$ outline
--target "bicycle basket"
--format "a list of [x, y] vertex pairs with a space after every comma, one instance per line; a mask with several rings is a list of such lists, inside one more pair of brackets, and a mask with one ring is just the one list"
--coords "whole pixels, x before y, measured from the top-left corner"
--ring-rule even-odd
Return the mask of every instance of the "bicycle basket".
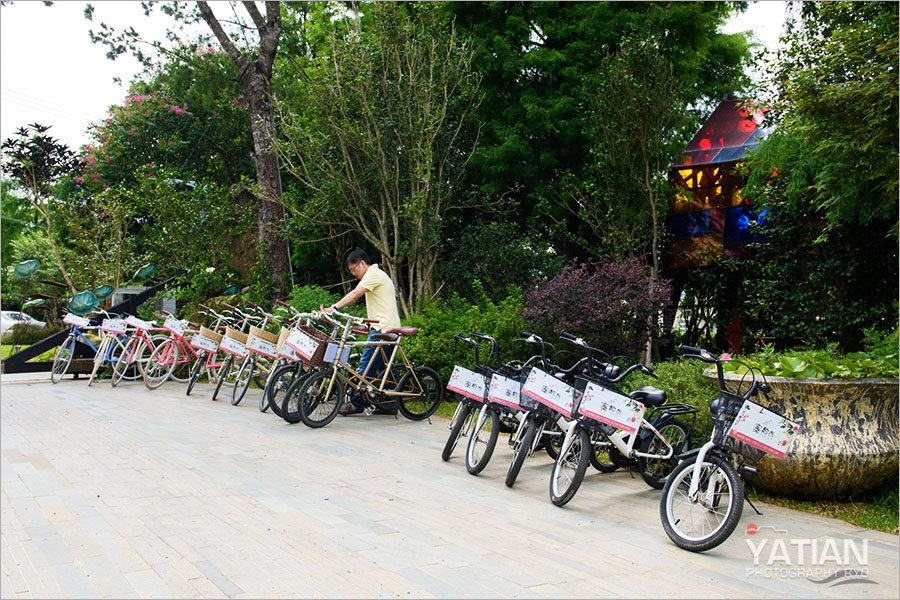
[[277, 352], [281, 352], [282, 349], [285, 342], [291, 333], [291, 329], [289, 328], [282, 327], [279, 333], [276, 343], [276, 348]]
[[199, 331], [200, 335], [204, 337], [212, 340], [218, 343], [222, 341], [223, 335], [207, 328], [203, 325], [201, 325]]
[[278, 342], [279, 336], [251, 325], [249, 328], [249, 332], [247, 336], [247, 345], [249, 346], [253, 338], [257, 337], [274, 344]]
[[245, 345], [246, 345], [247, 341], [248, 335], [226, 325], [226, 332], [224, 336], [235, 340]]
[[316, 351], [312, 354], [311, 358], [306, 361], [310, 366], [316, 367], [321, 366], [324, 362], [324, 357], [328, 344], [337, 342], [319, 330], [313, 327], [305, 325], [301, 325], [296, 328], [315, 340], [318, 344]]

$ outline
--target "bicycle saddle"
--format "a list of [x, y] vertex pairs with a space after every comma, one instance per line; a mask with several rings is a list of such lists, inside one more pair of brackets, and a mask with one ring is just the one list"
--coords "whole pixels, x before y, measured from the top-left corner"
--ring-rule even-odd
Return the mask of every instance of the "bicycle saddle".
[[638, 401], [648, 406], [656, 407], [660, 406], [666, 402], [667, 396], [665, 391], [649, 386], [644, 386], [635, 390], [629, 394], [629, 397]]
[[402, 327], [389, 329], [384, 332], [372, 335], [372, 337], [376, 339], [388, 341], [396, 341], [401, 335], [408, 336], [416, 335], [418, 332], [418, 328], [409, 326], [400, 326]]

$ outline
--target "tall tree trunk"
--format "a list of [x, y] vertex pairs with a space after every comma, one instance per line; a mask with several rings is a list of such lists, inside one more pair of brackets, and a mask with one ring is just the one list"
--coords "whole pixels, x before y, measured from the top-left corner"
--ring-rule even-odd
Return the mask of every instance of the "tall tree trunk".
[[261, 16], [253, 1], [243, 3], [258, 30], [260, 38], [258, 54], [255, 60], [249, 61], [233, 43], [205, 1], [198, 1], [198, 6], [202, 15], [226, 53], [242, 74], [240, 83], [247, 97], [254, 143], [254, 160], [257, 173], [257, 182], [261, 189], [258, 214], [258, 238], [259, 260], [263, 260], [273, 280], [273, 293], [276, 299], [284, 297], [288, 286], [289, 268], [289, 258], [285, 239], [282, 233], [283, 211], [281, 196], [279, 161], [273, 147], [275, 136], [275, 122], [270, 83], [281, 32], [280, 8], [278, 2], [266, 2], [266, 17]]

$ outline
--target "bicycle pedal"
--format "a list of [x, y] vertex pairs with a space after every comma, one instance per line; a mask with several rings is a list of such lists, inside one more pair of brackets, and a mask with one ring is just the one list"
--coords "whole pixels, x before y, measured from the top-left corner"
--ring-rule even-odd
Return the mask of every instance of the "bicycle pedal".
[[371, 416], [374, 414], [375, 408], [373, 405], [367, 405], [364, 410], [364, 414], [367, 416]]

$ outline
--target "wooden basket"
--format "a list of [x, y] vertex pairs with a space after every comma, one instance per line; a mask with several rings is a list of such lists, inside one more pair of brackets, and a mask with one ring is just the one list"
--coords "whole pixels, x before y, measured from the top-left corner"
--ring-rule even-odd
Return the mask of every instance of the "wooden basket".
[[249, 332], [246, 337], [247, 337], [246, 345], [250, 345], [253, 338], [257, 337], [274, 344], [278, 342], [279, 336], [266, 331], [251, 325], [249, 328]]
[[289, 328], [282, 327], [278, 336], [276, 344], [276, 351], [279, 352], [281, 351], [286, 340], [289, 336], [292, 330]]
[[213, 331], [207, 328], [203, 325], [200, 325], [199, 334], [203, 337], [210, 339], [216, 342], [216, 343], [220, 343], [224, 335]]
[[337, 342], [319, 330], [311, 326], [301, 325], [296, 328], [299, 329], [319, 343], [317, 350], [307, 362], [310, 366], [315, 367], [322, 366], [324, 357], [328, 344]]
[[230, 327], [226, 326], [226, 332], [224, 336], [235, 340], [245, 345], [246, 345], [247, 341], [248, 335]]

